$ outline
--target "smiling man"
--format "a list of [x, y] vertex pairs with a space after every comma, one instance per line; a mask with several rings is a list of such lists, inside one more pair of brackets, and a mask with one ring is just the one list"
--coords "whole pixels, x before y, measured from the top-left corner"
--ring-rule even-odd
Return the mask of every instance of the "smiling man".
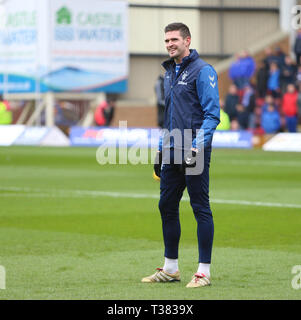
[[[165, 132], [171, 132], [176, 128], [181, 134], [181, 142], [185, 139], [185, 131], [191, 130], [191, 139], [186, 150], [187, 143], [179, 143], [170, 135], [166, 140], [166, 135], [161, 138], [154, 167], [156, 175], [160, 177], [160, 196], [159, 207], [161, 215], [165, 252], [165, 260], [163, 268], [158, 268], [155, 273], [141, 280], [147, 283], [180, 281], [180, 275], [178, 263], [178, 252], [181, 229], [179, 217], [179, 204], [186, 186], [190, 197], [190, 201], [197, 224], [197, 232], [199, 256], [197, 272], [193, 276], [191, 281], [185, 287], [192, 288], [207, 286], [211, 284], [210, 275], [210, 268], [214, 229], [212, 213], [209, 202], [209, 167], [211, 155], [211, 147], [213, 134], [219, 122], [220, 113], [217, 75], [214, 68], [201, 59], [196, 50], [190, 50], [191, 35], [188, 27], [182, 23], [172, 23], [165, 27], [165, 43], [170, 59], [164, 62], [163, 66], [166, 70], [164, 81], [165, 102], [164, 125]], [[201, 171], [193, 174], [189, 170], [197, 165], [198, 154], [202, 154], [203, 167]], [[181, 158], [180, 163], [175, 159], [180, 150]], [[170, 155], [169, 161], [165, 161], [164, 153]]]

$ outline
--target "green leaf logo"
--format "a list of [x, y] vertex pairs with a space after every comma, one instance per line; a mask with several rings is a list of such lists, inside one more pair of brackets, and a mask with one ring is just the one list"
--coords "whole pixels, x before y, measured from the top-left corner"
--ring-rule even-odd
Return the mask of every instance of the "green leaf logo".
[[57, 24], [65, 24], [70, 25], [72, 20], [72, 15], [70, 10], [66, 7], [61, 7], [56, 13], [56, 20]]

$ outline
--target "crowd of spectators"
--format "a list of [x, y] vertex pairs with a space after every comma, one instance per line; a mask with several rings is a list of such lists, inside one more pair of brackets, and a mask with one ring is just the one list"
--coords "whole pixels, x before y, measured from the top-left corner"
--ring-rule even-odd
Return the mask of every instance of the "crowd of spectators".
[[298, 121], [301, 125], [301, 31], [299, 31], [296, 37], [294, 48], [294, 54], [296, 60], [291, 57], [291, 54], [286, 54], [278, 47], [273, 49], [269, 47], [265, 49], [264, 55], [263, 59], [256, 63], [253, 57], [246, 51], [236, 55], [235, 61], [231, 65], [229, 69], [229, 76], [231, 83], [225, 98], [220, 101], [222, 111], [221, 114], [224, 124], [220, 125], [219, 129], [223, 130], [227, 129], [236, 130], [249, 130], [256, 134], [273, 134], [279, 132], [298, 132]]

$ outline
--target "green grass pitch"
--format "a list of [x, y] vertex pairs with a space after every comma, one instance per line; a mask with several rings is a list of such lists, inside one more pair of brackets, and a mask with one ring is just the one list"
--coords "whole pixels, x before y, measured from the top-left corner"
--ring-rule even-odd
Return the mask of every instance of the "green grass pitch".
[[162, 299], [167, 300], [190, 299], [194, 300], [215, 299], [301, 299], [301, 289], [292, 288], [292, 280], [299, 275], [291, 272], [295, 265], [301, 265], [301, 155], [296, 153], [270, 153], [257, 150], [230, 150], [214, 149], [212, 155], [210, 189], [211, 203], [215, 225], [215, 232], [212, 265], [212, 286], [198, 289], [186, 289], [186, 284], [191, 278], [197, 267], [197, 252], [196, 225], [186, 192], [180, 208], [182, 229], [179, 259], [182, 282], [166, 284], [145, 284], [140, 282], [141, 278], [150, 274], [163, 263], [163, 247], [160, 217], [158, 207], [159, 183], [152, 178], [152, 165], [99, 165], [96, 160], [96, 148], [86, 148], [5, 147], [0, 147], [0, 265], [5, 268], [5, 289], [0, 289], [0, 299], [60, 299], [143, 300]]

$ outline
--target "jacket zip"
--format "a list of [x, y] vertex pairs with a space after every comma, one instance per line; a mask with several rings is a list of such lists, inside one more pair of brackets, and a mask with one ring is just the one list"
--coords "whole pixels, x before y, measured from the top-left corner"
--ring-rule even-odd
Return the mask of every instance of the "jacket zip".
[[175, 76], [175, 77], [172, 82], [171, 87], [171, 93], [170, 110], [170, 125], [169, 127], [170, 133], [173, 129], [172, 123], [173, 109], [173, 89], [176, 84], [176, 82], [179, 77], [182, 73], [183, 71], [183, 67], [181, 67], [177, 74], [176, 74], [174, 70], [172, 71], [172, 74], [176, 75]]
[[171, 94], [170, 109], [170, 125], [169, 130], [171, 133], [172, 129], [172, 124], [173, 108], [173, 90], [174, 84], [172, 81], [171, 90]]

